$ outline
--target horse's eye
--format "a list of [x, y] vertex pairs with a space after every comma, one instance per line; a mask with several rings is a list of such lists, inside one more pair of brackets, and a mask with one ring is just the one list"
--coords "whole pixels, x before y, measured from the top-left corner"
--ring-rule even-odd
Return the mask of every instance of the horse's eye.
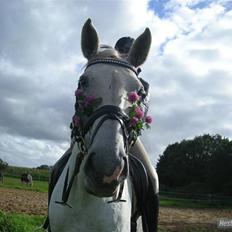
[[88, 80], [87, 76], [82, 75], [79, 80], [79, 87], [83, 88], [87, 88], [89, 84], [88, 85]]

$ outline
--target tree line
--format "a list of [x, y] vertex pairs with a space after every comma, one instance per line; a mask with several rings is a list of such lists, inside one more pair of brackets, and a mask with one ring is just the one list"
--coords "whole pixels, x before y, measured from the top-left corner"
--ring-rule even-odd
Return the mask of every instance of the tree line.
[[207, 134], [202, 136], [198, 136], [193, 139], [185, 140], [169, 145], [165, 150], [161, 156], [160, 154], [157, 164], [157, 170], [160, 181], [161, 190], [175, 190], [193, 193], [205, 193], [232, 196], [232, 141], [219, 135], [211, 135]]

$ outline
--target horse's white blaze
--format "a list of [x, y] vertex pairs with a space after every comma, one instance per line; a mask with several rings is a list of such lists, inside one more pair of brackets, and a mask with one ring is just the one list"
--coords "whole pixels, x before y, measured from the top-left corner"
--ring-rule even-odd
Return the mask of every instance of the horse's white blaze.
[[129, 178], [126, 180], [122, 197], [127, 202], [113, 203], [107, 203], [113, 198], [98, 198], [85, 192], [83, 180], [84, 179], [82, 166], [79, 174], [76, 178], [72, 187], [69, 198], [68, 203], [72, 208], [55, 203], [55, 201], [61, 201], [62, 197], [62, 191], [67, 170], [69, 168], [70, 172], [74, 171], [74, 166], [78, 151], [77, 145], [75, 145], [71, 156], [55, 187], [51, 198], [49, 210], [49, 216], [51, 228], [52, 231], [67, 232], [91, 232], [95, 231], [110, 232], [130, 232], [131, 203], [131, 184]]

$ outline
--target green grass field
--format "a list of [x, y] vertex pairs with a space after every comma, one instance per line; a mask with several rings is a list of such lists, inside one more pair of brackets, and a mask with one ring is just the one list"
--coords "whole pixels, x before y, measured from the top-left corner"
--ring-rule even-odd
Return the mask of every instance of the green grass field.
[[[0, 212], [0, 231], [3, 232], [45, 232], [45, 230], [41, 229], [40, 228], [43, 223], [45, 219], [45, 217], [41, 216], [32, 216], [21, 214], [6, 213], [1, 211]], [[168, 232], [168, 231], [162, 228], [159, 228], [159, 232]]]
[[[41, 216], [31, 216], [22, 214], [6, 213], [0, 211], [0, 231], [3, 232], [45, 232], [45, 230], [39, 228], [43, 225], [43, 223], [45, 219], [45, 217]], [[205, 228], [201, 225], [194, 225], [196, 226], [191, 226], [180, 231], [178, 232], [213, 232], [218, 230], [214, 230]], [[174, 231], [168, 229], [163, 226], [159, 226], [158, 232], [169, 232]]]
[[[46, 217], [38, 216], [32, 216], [21, 214], [5, 213], [1, 211], [0, 212], [0, 231], [3, 232], [33, 232], [37, 227], [41, 226], [45, 218]], [[40, 230], [38, 231], [42, 231], [44, 230]]]
[[8, 177], [4, 177], [4, 184], [0, 183], [0, 187], [10, 188], [21, 189], [34, 191], [41, 192], [47, 192], [48, 190], [48, 181], [36, 181], [38, 180], [33, 181], [33, 186], [31, 187], [24, 184], [21, 184], [21, 182], [20, 178]]

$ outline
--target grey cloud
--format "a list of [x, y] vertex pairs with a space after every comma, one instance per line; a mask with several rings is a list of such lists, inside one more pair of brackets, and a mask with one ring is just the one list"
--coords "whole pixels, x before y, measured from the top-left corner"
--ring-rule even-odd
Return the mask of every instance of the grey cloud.
[[46, 140], [42, 140], [38, 141], [39, 140], [28, 139], [24, 137], [18, 136], [12, 136], [7, 134], [1, 133], [0, 136], [0, 157], [7, 162], [12, 165], [20, 166], [25, 167], [25, 166], [30, 167], [36, 167], [40, 165], [40, 164], [44, 164], [53, 165], [56, 159], [62, 155], [64, 150], [67, 149], [69, 144], [67, 142], [61, 143], [47, 142]]
[[[154, 122], [152, 126], [152, 133], [148, 135], [144, 132], [144, 142], [147, 146], [153, 160], [156, 161], [159, 154], [161, 154], [167, 145], [187, 138], [191, 138], [206, 133], [214, 134], [218, 133], [230, 138], [232, 138], [232, 129], [225, 126], [231, 124], [232, 110], [231, 97], [231, 93], [225, 92], [225, 87], [230, 86], [232, 74], [220, 69], [216, 69], [216, 66], [211, 69], [209, 73], [203, 76], [196, 75], [191, 71], [178, 59], [173, 56], [169, 56], [165, 55], [156, 57], [156, 62], [150, 60], [142, 73], [144, 78], [150, 83], [151, 94], [150, 113], [154, 117]], [[152, 61], [156, 64], [151, 65]], [[195, 54], [200, 56], [202, 54]]]
[[[82, 25], [87, 18], [91, 17], [99, 33], [101, 41], [113, 45], [119, 37], [127, 35], [133, 36], [137, 31], [131, 27], [132, 19], [128, 16], [127, 3], [118, 1], [109, 2], [97, 1], [95, 5], [90, 1], [68, 1], [5, 1], [1, 3], [0, 15], [1, 19], [0, 54], [0, 156], [12, 164], [32, 166], [44, 163], [53, 163], [67, 149], [70, 136], [69, 124], [73, 113], [74, 91], [77, 85], [77, 75], [81, 72], [80, 65], [75, 60], [81, 56], [80, 45], [80, 33]], [[153, 50], [140, 75], [151, 84], [151, 94], [150, 113], [154, 118], [152, 129], [143, 133], [142, 139], [154, 163], [168, 144], [204, 133], [219, 133], [232, 138], [232, 130], [225, 125], [230, 124], [231, 112], [231, 95], [225, 92], [225, 86], [229, 86], [231, 75], [228, 71], [216, 66], [210, 69], [209, 73], [201, 77], [189, 69], [188, 57], [176, 56], [180, 54], [166, 54], [166, 45], [163, 52], [159, 57]], [[219, 50], [206, 48], [202, 49], [189, 48], [186, 43], [196, 41], [204, 46], [208, 43], [215, 44], [220, 43], [230, 46], [231, 36], [230, 29], [222, 28], [215, 22], [214, 26], [206, 27], [202, 33], [198, 33], [190, 38], [191, 34], [181, 35], [182, 43], [178, 49], [185, 51], [204, 63], [211, 58], [217, 59]], [[167, 44], [180, 39], [177, 35], [167, 41]], [[75, 71], [61, 66], [77, 65]], [[231, 18], [228, 11], [224, 16], [220, 16], [219, 21], [224, 17]], [[174, 8], [171, 14], [175, 14]], [[148, 24], [153, 22], [143, 22]], [[155, 23], [159, 23], [156, 19]]]
[[32, 102], [27, 102], [19, 101], [15, 99], [11, 99], [10, 101], [6, 99], [1, 99], [0, 104], [0, 112], [1, 116], [0, 119], [0, 123], [1, 127], [5, 129], [8, 133], [18, 135], [22, 135], [29, 138], [42, 139], [56, 140], [60, 141], [65, 139], [65, 131], [67, 131], [66, 127], [59, 114], [59, 112], [57, 112], [52, 108], [40, 108], [39, 105], [36, 105], [36, 102], [30, 101]]
[[189, 50], [189, 52], [191, 55], [192, 56], [198, 58], [196, 59], [209, 60], [217, 60], [220, 56], [220, 52], [219, 54], [218, 50], [214, 49], [196, 49], [192, 50]]

